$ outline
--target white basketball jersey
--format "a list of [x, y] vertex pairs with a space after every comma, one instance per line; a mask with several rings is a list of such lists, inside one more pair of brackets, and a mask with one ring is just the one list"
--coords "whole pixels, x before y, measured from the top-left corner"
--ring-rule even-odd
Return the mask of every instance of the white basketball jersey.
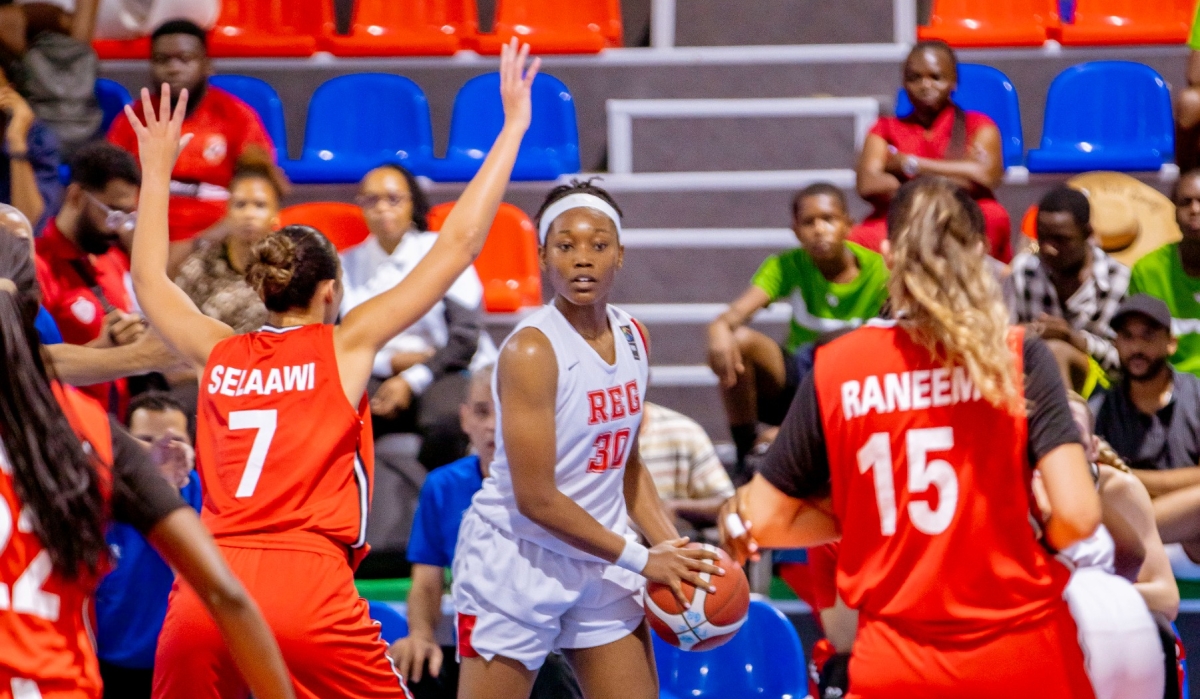
[[[623, 486], [625, 465], [640, 426], [649, 365], [644, 338], [630, 315], [611, 305], [606, 310], [614, 337], [616, 362], [608, 365], [572, 326], [552, 303], [521, 321], [512, 334], [532, 326], [546, 336], [554, 350], [558, 368], [556, 407], [556, 487], [604, 526], [624, 536], [629, 532]], [[498, 371], [492, 385], [496, 423], [496, 450], [489, 476], [473, 499], [472, 509], [501, 530], [566, 556], [593, 561], [601, 560], [569, 545], [519, 513], [516, 504], [504, 438], [503, 412], [497, 389]]]

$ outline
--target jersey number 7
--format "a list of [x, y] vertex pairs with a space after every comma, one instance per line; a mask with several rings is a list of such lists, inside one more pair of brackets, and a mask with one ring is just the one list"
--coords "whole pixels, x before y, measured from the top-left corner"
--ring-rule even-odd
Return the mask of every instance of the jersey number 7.
[[[929, 459], [929, 452], [950, 450], [954, 445], [953, 429], [948, 427], [907, 430], [905, 437], [908, 466], [908, 492], [912, 495], [923, 493], [932, 487], [937, 489], [938, 505], [934, 510], [927, 501], [910, 501], [907, 508], [909, 517], [917, 530], [929, 535], [940, 534], [948, 528], [955, 514], [958, 498], [958, 484], [957, 473], [949, 463], [941, 459]], [[895, 535], [897, 524], [897, 508], [893, 474], [893, 461], [890, 433], [873, 433], [857, 454], [860, 473], [873, 472], [876, 499], [880, 517], [881, 533], [885, 536]]]
[[235, 495], [236, 498], [245, 498], [253, 495], [262, 472], [277, 425], [277, 409], [257, 410], [234, 411], [229, 413], [228, 425], [230, 430], [254, 429], [256, 432], [242, 477]]

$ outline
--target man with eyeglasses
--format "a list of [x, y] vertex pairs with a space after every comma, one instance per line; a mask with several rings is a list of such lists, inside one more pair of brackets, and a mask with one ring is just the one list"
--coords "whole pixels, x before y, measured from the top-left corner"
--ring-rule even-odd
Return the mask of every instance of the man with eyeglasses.
[[[36, 269], [44, 305], [56, 322], [66, 343], [96, 347], [124, 346], [137, 341], [145, 330], [144, 320], [137, 313], [127, 281], [129, 266], [128, 256], [119, 247], [120, 236], [131, 233], [136, 222], [136, 206], [140, 183], [140, 171], [129, 153], [107, 142], [96, 142], [80, 148], [72, 162], [71, 179], [58, 214], [48, 221], [42, 235], [36, 242]], [[122, 414], [128, 397], [125, 381], [99, 384], [82, 389], [115, 413]]]

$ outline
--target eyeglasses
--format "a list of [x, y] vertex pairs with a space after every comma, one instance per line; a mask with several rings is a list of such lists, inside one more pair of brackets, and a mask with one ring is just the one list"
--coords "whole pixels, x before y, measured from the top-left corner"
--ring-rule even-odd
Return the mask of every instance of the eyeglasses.
[[396, 207], [412, 201], [412, 196], [408, 194], [393, 194], [381, 195], [361, 194], [355, 197], [356, 203], [362, 208], [367, 209], [376, 207], [380, 203], [384, 203], [391, 207]]
[[137, 221], [137, 211], [128, 212], [112, 209], [100, 201], [90, 193], [85, 191], [84, 193], [90, 201], [101, 209], [105, 215], [105, 227], [112, 232], [127, 234], [133, 232]]

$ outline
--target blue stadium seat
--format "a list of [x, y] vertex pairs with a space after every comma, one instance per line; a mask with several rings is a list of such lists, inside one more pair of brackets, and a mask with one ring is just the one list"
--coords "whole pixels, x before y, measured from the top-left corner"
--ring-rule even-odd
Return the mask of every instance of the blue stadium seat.
[[300, 183], [356, 183], [369, 170], [386, 163], [400, 164], [417, 174], [427, 174], [433, 155], [433, 138], [427, 99], [421, 88], [408, 78], [386, 73], [360, 73], [332, 78], [317, 88], [309, 103], [303, 151], [300, 159], [283, 163], [284, 169], [292, 181]]
[[287, 150], [286, 129], [283, 104], [275, 90], [271, 85], [260, 79], [247, 76], [222, 74], [211, 76], [208, 82], [213, 86], [230, 93], [242, 100], [257, 112], [278, 153], [278, 160], [282, 163], [287, 160]]
[[132, 102], [132, 97], [128, 90], [118, 82], [105, 78], [98, 78], [95, 83], [94, 91], [95, 97], [103, 115], [100, 130], [101, 135], [107, 134], [113, 121], [127, 103]]
[[667, 644], [654, 635], [654, 649], [661, 690], [660, 699], [722, 699], [749, 697], [768, 699], [800, 698], [808, 695], [806, 662], [796, 630], [783, 614], [765, 602], [756, 600], [750, 603], [748, 619], [736, 636], [723, 646], [709, 651], [697, 652], [683, 651]]
[[[564, 174], [579, 172], [579, 141], [574, 101], [568, 88], [555, 77], [542, 73], [535, 78], [533, 89], [533, 115], [531, 125], [523, 140], [513, 172], [513, 180], [553, 180]], [[470, 79], [457, 94], [454, 105], [446, 157], [435, 162], [429, 174], [433, 179], [441, 181], [467, 181], [475, 175], [501, 129], [504, 120], [499, 91], [499, 73], [490, 73]]]
[[1050, 85], [1045, 108], [1041, 147], [1027, 153], [1027, 167], [1032, 172], [1079, 172], [1095, 170], [1137, 171], [1156, 171], [1174, 158], [1174, 128], [1170, 93], [1166, 82], [1154, 69], [1142, 64], [1123, 61], [1098, 61], [1073, 66], [1060, 73]]
[[[965, 110], [982, 112], [996, 122], [1001, 134], [1005, 167], [1020, 166], [1024, 158], [1024, 145], [1019, 102], [1017, 92], [1008, 77], [1001, 70], [985, 65], [963, 63], [958, 66], [958, 85], [951, 98]], [[913, 107], [906, 92], [901, 87], [897, 96], [895, 114], [903, 118], [912, 112]]]
[[386, 603], [375, 601], [369, 601], [369, 616], [381, 625], [380, 633], [383, 640], [389, 645], [401, 638], [408, 636], [409, 630], [407, 621], [404, 615]]

